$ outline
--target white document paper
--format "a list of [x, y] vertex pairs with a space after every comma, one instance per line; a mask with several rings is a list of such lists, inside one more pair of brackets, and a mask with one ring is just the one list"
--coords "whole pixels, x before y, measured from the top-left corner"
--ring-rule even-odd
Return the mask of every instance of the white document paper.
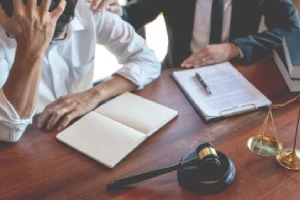
[[[250, 110], [256, 109], [262, 106], [270, 105], [272, 103], [234, 68], [229, 62], [199, 68], [173, 72], [173, 77], [187, 96], [188, 98], [196, 108], [207, 120], [218, 117], [231, 115]], [[196, 72], [200, 74], [202, 78], [212, 92], [212, 96], [208, 94], [205, 89], [195, 77]]]

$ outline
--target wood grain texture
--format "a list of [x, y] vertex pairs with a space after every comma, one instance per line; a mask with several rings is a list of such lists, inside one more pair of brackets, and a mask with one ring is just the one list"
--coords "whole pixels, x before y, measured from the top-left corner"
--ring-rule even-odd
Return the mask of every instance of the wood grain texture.
[[[265, 110], [255, 112], [207, 124], [202, 121], [170, 77], [171, 70], [163, 73], [160, 78], [144, 89], [135, 93], [144, 97], [179, 111], [179, 116], [139, 147], [114, 169], [111, 170], [59, 142], [55, 138], [56, 132], [47, 132], [37, 129], [35, 122], [29, 126], [21, 140], [16, 144], [0, 143], [0, 199], [112, 199], [116, 200], [123, 199], [127, 200], [142, 199], [166, 199], [170, 200], [183, 199], [191, 200], [196, 199], [239, 199], [243, 200], [252, 199], [299, 199], [300, 172], [289, 171], [283, 168], [276, 162], [275, 157], [260, 157], [250, 152], [246, 145], [248, 138], [257, 134], [266, 115]], [[146, 181], [136, 184], [124, 190], [107, 192], [105, 188], [106, 184], [115, 179], [175, 164], [187, 153], [195, 150], [199, 144], [207, 141], [213, 143], [217, 149], [228, 155], [234, 162], [237, 172], [236, 179], [231, 187], [219, 194], [211, 196], [194, 195], [183, 188], [177, 183], [176, 173], [174, 172]], [[240, 72], [274, 103], [281, 103], [297, 95], [289, 93], [272, 59], [268, 58], [248, 66], [234, 64]], [[297, 117], [298, 105], [294, 103], [282, 109], [274, 111], [274, 117], [279, 138], [285, 147], [292, 147]]]

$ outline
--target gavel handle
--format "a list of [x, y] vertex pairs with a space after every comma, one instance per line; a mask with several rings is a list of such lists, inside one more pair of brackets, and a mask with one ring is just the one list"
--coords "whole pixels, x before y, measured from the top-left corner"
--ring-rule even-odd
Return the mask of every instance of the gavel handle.
[[181, 164], [177, 164], [171, 166], [156, 170], [144, 173], [143, 173], [129, 177], [114, 181], [110, 183], [106, 186], [107, 190], [118, 189], [123, 188], [124, 186], [139, 182], [145, 180], [153, 178], [160, 175], [168, 173], [172, 171], [177, 170], [180, 165]]

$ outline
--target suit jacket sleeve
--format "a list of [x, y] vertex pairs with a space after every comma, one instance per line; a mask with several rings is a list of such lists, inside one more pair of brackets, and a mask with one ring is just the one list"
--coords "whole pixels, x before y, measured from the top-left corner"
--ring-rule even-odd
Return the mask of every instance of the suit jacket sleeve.
[[134, 0], [127, 4], [128, 5], [122, 7], [123, 11], [123, 15], [122, 16], [123, 20], [127, 21], [128, 22], [137, 30], [144, 26], [145, 25], [149, 22], [153, 21], [162, 11], [164, 6], [165, 6], [165, 2], [158, 1], [152, 0]]
[[246, 63], [250, 63], [255, 60], [263, 57], [281, 44], [283, 32], [288, 31], [299, 31], [299, 23], [298, 14], [295, 7], [291, 1], [292, 0], [265, 0], [262, 5], [262, 9], [265, 19], [265, 23], [268, 30], [261, 33], [240, 38], [234, 39], [232, 42], [236, 44], [240, 48], [244, 55], [243, 59]]

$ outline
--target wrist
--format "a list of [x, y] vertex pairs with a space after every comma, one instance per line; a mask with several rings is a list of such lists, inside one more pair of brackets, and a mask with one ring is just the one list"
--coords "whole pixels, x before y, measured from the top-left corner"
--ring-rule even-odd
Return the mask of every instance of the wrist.
[[17, 45], [15, 58], [19, 60], [25, 60], [30, 62], [31, 61], [36, 61], [43, 60], [44, 55], [46, 50], [46, 48], [40, 47], [40, 49], [35, 49], [29, 46], [25, 45]]
[[44, 53], [46, 50], [48, 46], [49, 45], [45, 43], [31, 42], [19, 40], [16, 39], [17, 46], [17, 50], [19, 50], [23, 52], [23, 54], [27, 54], [29, 56], [37, 56], [44, 55]]
[[92, 88], [87, 91], [89, 94], [88, 96], [87, 94], [88, 100], [91, 100], [97, 104], [98, 104], [105, 99], [103, 93], [102, 95], [102, 90], [99, 88], [94, 87]]
[[230, 51], [229, 50], [230, 54], [230, 59], [236, 58], [241, 56], [241, 53], [238, 46], [233, 43], [228, 43]]

